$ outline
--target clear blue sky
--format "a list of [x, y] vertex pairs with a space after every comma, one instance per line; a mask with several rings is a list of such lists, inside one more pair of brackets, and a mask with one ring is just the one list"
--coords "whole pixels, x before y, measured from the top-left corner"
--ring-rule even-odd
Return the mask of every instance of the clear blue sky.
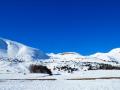
[[33, 47], [38, 48], [46, 52], [58, 52], [73, 51], [78, 52], [84, 55], [88, 55], [94, 53], [98, 51], [102, 52], [106, 52], [113, 48], [115, 48], [120, 47], [120, 1], [112, 0], [0, 0], [0, 37], [1, 37], [17, 41]]

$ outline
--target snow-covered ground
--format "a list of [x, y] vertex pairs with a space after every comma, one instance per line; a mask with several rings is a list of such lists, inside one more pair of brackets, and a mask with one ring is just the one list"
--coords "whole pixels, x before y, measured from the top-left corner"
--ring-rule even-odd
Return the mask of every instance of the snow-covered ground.
[[[119, 90], [120, 86], [120, 70], [95, 70], [91, 71], [86, 71], [76, 72], [73, 74], [64, 73], [60, 75], [55, 74], [52, 76], [50, 76], [46, 74], [30, 74], [8, 73], [1, 73], [0, 76], [0, 90]], [[74, 79], [72, 80], [67, 80], [69, 79]]]
[[[54, 74], [56, 75], [50, 76], [46, 74], [25, 74], [9, 73], [1, 73], [0, 76], [0, 90], [119, 90], [120, 86], [120, 70], [95, 70], [91, 71], [86, 71], [76, 72], [73, 74], [64, 73], [60, 75]], [[68, 79], [77, 79], [75, 80], [66, 80]], [[106, 76], [106, 80], [105, 78]], [[108, 77], [110, 78], [107, 78]]]
[[112, 80], [58, 80], [52, 81], [50, 80], [46, 81], [48, 80], [40, 81], [42, 80], [38, 81], [32, 80], [31, 81], [23, 80], [19, 81], [21, 80], [16, 80], [10, 81], [12, 80], [3, 81], [5, 80], [1, 81], [0, 82], [0, 90], [119, 90], [120, 88], [120, 80], [114, 79]]
[[0, 80], [6, 80], [6, 79], [8, 80], [11, 79], [9, 80], [13, 79], [11, 80], [18, 79], [22, 80], [25, 79], [32, 79], [30, 80], [36, 79], [34, 80], [39, 79], [41, 80], [46, 79], [53, 79], [60, 80], [75, 79], [79, 79], [94, 78], [101, 78], [110, 77], [114, 77], [118, 78], [116, 77], [120, 78], [120, 70], [94, 70], [90, 71], [85, 71], [75, 72], [71, 74], [72, 73], [63, 73], [59, 74], [55, 73], [51, 76], [47, 74], [28, 74], [30, 73], [26, 74], [20, 73], [22, 74], [18, 73], [0, 73]]

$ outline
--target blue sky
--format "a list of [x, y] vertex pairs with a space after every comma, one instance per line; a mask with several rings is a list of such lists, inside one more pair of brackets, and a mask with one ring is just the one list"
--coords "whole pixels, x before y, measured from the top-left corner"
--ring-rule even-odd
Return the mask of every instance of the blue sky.
[[54, 53], [70, 51], [78, 52], [84, 55], [87, 55], [92, 54], [98, 51], [103, 52], [107, 52], [113, 48], [115, 48], [120, 47], [120, 1], [112, 0], [0, 0], [0, 37], [1, 37], [9, 39], [20, 42], [33, 47], [41, 49], [46, 52], [56, 52]]

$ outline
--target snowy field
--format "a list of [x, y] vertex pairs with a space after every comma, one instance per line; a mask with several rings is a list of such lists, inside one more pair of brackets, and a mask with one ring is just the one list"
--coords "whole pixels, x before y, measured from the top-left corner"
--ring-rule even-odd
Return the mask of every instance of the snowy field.
[[118, 78], [116, 77], [120, 78], [120, 70], [93, 70], [89, 71], [83, 71], [75, 72], [71, 74], [71, 73], [60, 72], [60, 74], [56, 72], [53, 72], [55, 73], [51, 76], [50, 76], [47, 74], [35, 74], [25, 73], [27, 74], [21, 73], [0, 73], [0, 80], [5, 80], [8, 79], [6, 80], [13, 79], [21, 79], [19, 80], [24, 79], [54, 79], [59, 80], [74, 79], [79, 79], [83, 78], [81, 79], [88, 78], [99, 78], [110, 77], [114, 77]]
[[54, 80], [56, 81], [52, 80], [47, 80], [49, 81], [45, 80], [43, 81], [39, 80], [41, 81], [37, 80], [38, 81], [34, 80], [29, 80], [31, 81], [23, 80], [17, 80], [13, 81], [15, 80], [0, 81], [0, 90], [120, 90], [120, 80], [116, 80], [112, 79], [110, 80]]
[[[72, 74], [64, 73], [60, 75], [59, 74], [55, 74], [52, 76], [50, 76], [46, 74], [20, 74], [4, 73], [0, 73], [0, 90], [120, 90], [120, 70], [95, 70], [93, 71], [86, 71], [76, 72]], [[72, 80], [67, 80], [69, 79], [74, 79]]]

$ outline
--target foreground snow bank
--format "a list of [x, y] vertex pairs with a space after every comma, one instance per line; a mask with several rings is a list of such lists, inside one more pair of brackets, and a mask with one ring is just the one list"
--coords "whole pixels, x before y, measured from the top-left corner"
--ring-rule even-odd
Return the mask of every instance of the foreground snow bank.
[[48, 81], [25, 81], [27, 80], [19, 81], [11, 81], [7, 80], [9, 81], [1, 81], [0, 84], [0, 90], [119, 90], [120, 87], [119, 82], [120, 84], [120, 80], [76, 80], [78, 81], [74, 80], [69, 80], [71, 81], [64, 80]]

